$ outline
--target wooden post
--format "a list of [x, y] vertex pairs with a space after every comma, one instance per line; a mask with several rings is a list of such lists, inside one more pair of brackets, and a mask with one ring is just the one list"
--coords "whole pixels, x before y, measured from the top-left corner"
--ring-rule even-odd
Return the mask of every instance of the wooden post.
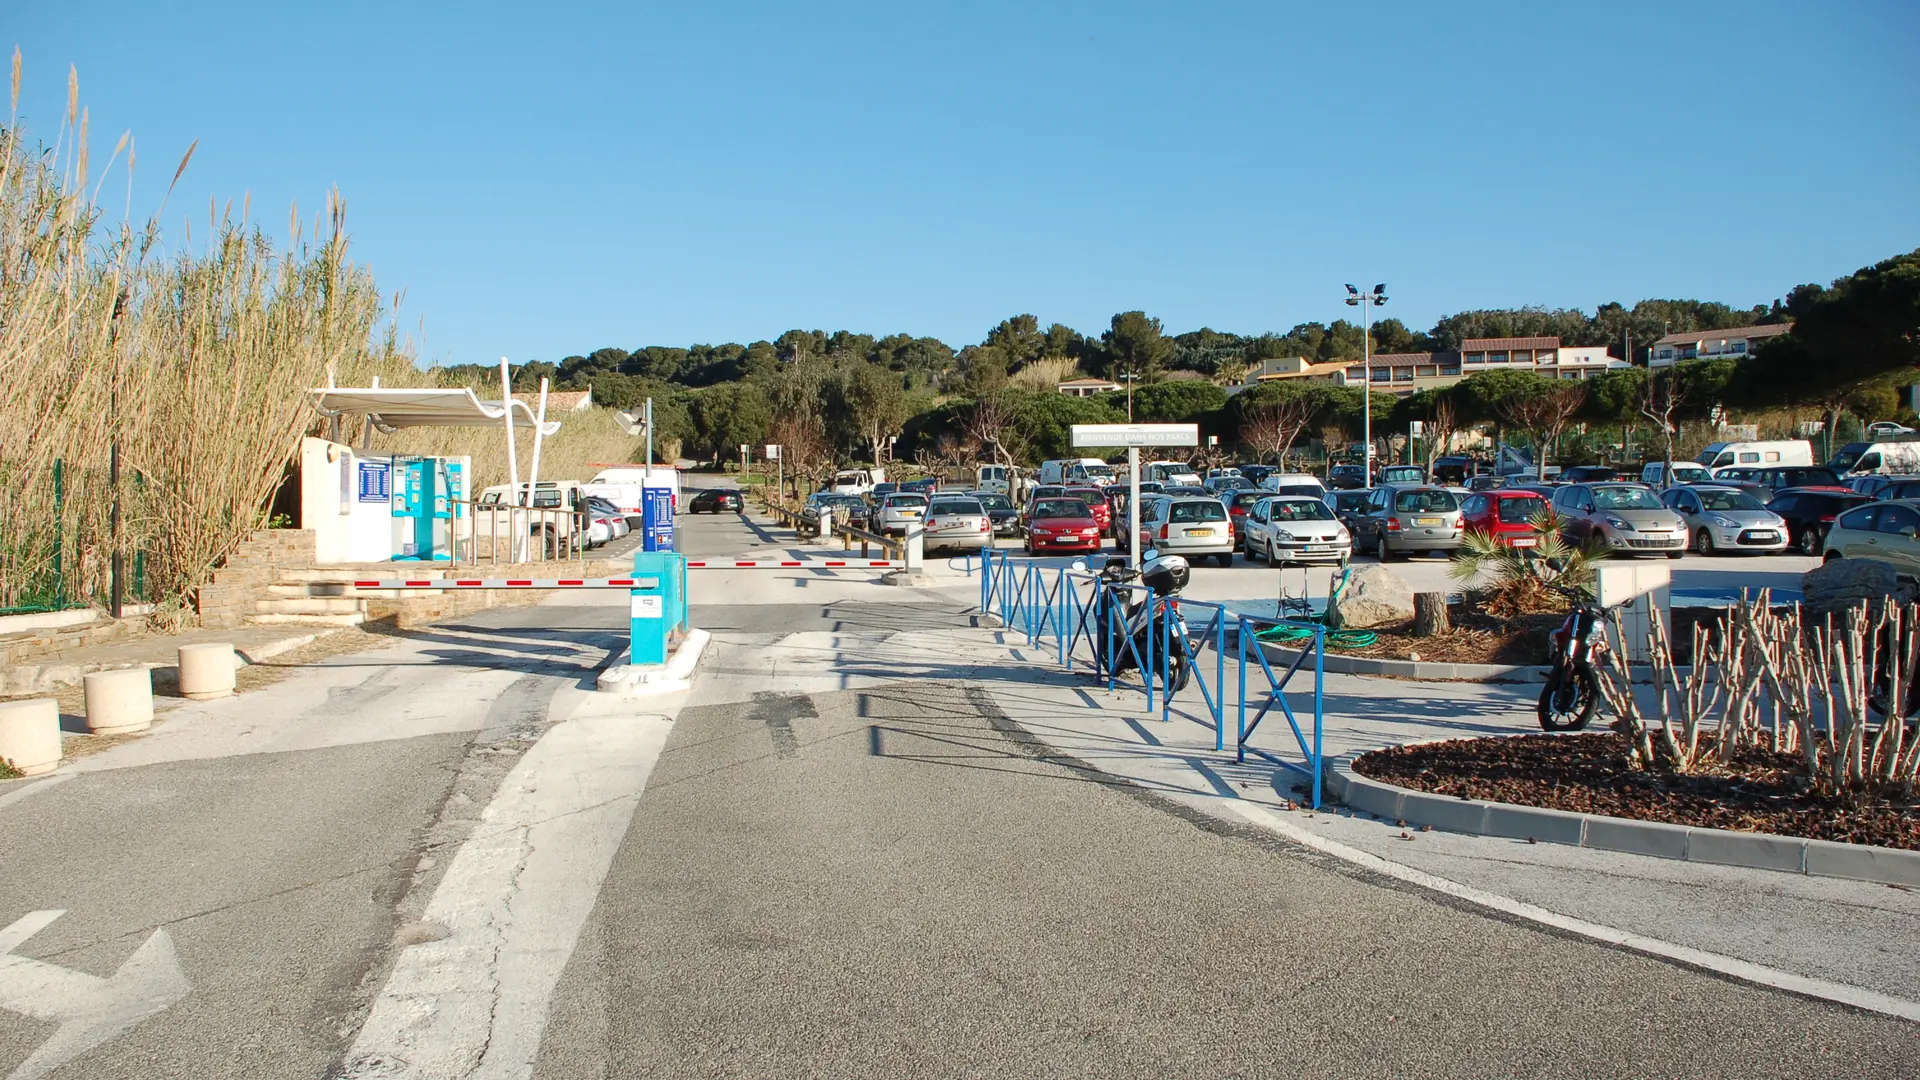
[[1451, 629], [1446, 592], [1422, 592], [1414, 594], [1414, 615], [1411, 632], [1417, 637], [1431, 637], [1446, 633]]

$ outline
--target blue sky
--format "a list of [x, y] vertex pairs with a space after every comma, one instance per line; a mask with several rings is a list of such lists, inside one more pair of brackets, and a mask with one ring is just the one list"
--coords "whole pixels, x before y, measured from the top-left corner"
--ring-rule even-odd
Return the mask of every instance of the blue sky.
[[151, 212], [186, 145], [201, 142], [164, 221], [176, 241], [185, 216], [250, 194], [255, 218], [280, 235], [293, 199], [311, 216], [334, 184], [346, 195], [355, 251], [389, 291], [406, 290], [400, 320], [430, 362], [553, 359], [598, 347], [757, 340], [793, 327], [930, 334], [959, 346], [1020, 311], [1096, 334], [1115, 311], [1144, 308], [1174, 333], [1206, 325], [1249, 334], [1342, 317], [1341, 283], [1389, 283], [1392, 314], [1418, 329], [1460, 309], [1687, 296], [1749, 305], [1920, 245], [1920, 9], [1912, 2], [1509, 4], [503, 4], [0, 2], [27, 69], [21, 113], [50, 135], [77, 64], [99, 161], [125, 128], [139, 141], [135, 213]]

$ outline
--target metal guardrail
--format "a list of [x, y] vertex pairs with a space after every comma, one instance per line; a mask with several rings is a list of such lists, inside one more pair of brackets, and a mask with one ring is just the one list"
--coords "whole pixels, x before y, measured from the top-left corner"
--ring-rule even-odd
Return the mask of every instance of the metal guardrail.
[[[860, 545], [861, 558], [871, 558], [871, 548], [878, 545], [890, 560], [900, 561], [906, 558], [906, 543], [904, 539], [898, 539], [837, 522], [833, 528], [834, 535], [843, 538], [850, 549], [856, 540]], [[761, 494], [760, 499], [764, 508], [784, 525], [799, 531], [802, 523], [802, 509]]]
[[[453, 527], [454, 565], [492, 565], [551, 561], [576, 557], [584, 567], [587, 558], [586, 541], [591, 524], [588, 512], [565, 507], [546, 508], [450, 499], [456, 524], [463, 519], [470, 523], [464, 538], [457, 524]], [[527, 538], [524, 546], [515, 539], [522, 534]]]
[[[1148, 640], [1144, 657], [1122, 623], [1126, 596], [1147, 591], [1143, 585], [1108, 583], [1095, 574], [1018, 559], [988, 548], [980, 554], [980, 612], [998, 617], [1003, 627], [1024, 632], [1030, 646], [1044, 648], [1050, 644], [1059, 663], [1070, 672], [1078, 660], [1104, 673], [1109, 691], [1120, 687], [1116, 661], [1127, 659], [1140, 674], [1148, 712], [1159, 709], [1163, 720], [1171, 718], [1175, 693], [1170, 680], [1175, 649], [1185, 659], [1215, 733], [1215, 751], [1225, 751], [1228, 710], [1233, 712], [1235, 761], [1244, 763], [1248, 753], [1307, 776], [1315, 809], [1322, 801], [1325, 627], [1312, 622], [1244, 615], [1216, 603], [1179, 598], [1150, 598], [1156, 616], [1165, 604], [1188, 616], [1188, 634], [1174, 635], [1170, 618], [1158, 620], [1164, 633]], [[1296, 762], [1248, 744], [1263, 721], [1276, 711], [1286, 719], [1303, 758]], [[1311, 633], [1311, 646], [1303, 639], [1293, 661], [1278, 670], [1269, 659], [1257, 633], [1278, 625]], [[1311, 734], [1304, 730], [1288, 694], [1311, 695]], [[1314, 679], [1310, 690], [1289, 690], [1292, 680], [1310, 666]], [[1205, 613], [1204, 621], [1193, 619], [1194, 612]]]

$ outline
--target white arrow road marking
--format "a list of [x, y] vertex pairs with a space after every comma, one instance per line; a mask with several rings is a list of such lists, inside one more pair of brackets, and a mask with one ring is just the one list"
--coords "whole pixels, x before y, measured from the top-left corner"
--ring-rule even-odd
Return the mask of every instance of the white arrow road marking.
[[8, 1080], [34, 1080], [128, 1030], [183, 998], [191, 989], [166, 930], [155, 930], [113, 976], [105, 978], [10, 954], [12, 950], [64, 915], [63, 909], [31, 912], [0, 932], [0, 1007], [33, 1018], [60, 1022], [57, 1031], [11, 1074]]
[[547, 1021], [549, 1001], [631, 820], [670, 726], [664, 716], [577, 716], [552, 727], [506, 776], [473, 835], [462, 845], [421, 917], [447, 927], [445, 938], [411, 946], [402, 953], [346, 1059], [343, 1076], [371, 1080], [522, 1080], [532, 1073]]

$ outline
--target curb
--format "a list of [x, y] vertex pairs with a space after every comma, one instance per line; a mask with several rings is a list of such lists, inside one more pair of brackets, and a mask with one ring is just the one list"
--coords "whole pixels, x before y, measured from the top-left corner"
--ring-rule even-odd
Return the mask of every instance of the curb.
[[[167, 659], [131, 662], [18, 664], [0, 668], [0, 695], [9, 696], [54, 693], [62, 687], [81, 684], [86, 674], [98, 671], [140, 668], [161, 672], [173, 671], [176, 663]], [[321, 628], [313, 632], [275, 639], [250, 647], [235, 647], [236, 668], [253, 665], [305, 646], [342, 628]]]
[[663, 695], [691, 689], [693, 673], [705, 649], [711, 640], [711, 634], [705, 630], [696, 628], [691, 630], [664, 665], [635, 665], [624, 663], [610, 667], [598, 676], [596, 687], [599, 692], [634, 697]]
[[1676, 825], [1470, 799], [1412, 790], [1361, 776], [1350, 767], [1358, 752], [1330, 759], [1323, 765], [1328, 791], [1342, 803], [1380, 818], [1475, 835], [1531, 840], [1716, 865], [1777, 871], [1920, 888], [1920, 852], [1839, 842]]
[[[1543, 683], [1551, 669], [1547, 666], [1470, 664], [1396, 660], [1344, 656], [1328, 651], [1323, 660], [1324, 671], [1331, 673], [1388, 676], [1430, 681], [1453, 681]], [[1270, 659], [1290, 664], [1299, 656], [1298, 650], [1266, 642], [1261, 642]]]

